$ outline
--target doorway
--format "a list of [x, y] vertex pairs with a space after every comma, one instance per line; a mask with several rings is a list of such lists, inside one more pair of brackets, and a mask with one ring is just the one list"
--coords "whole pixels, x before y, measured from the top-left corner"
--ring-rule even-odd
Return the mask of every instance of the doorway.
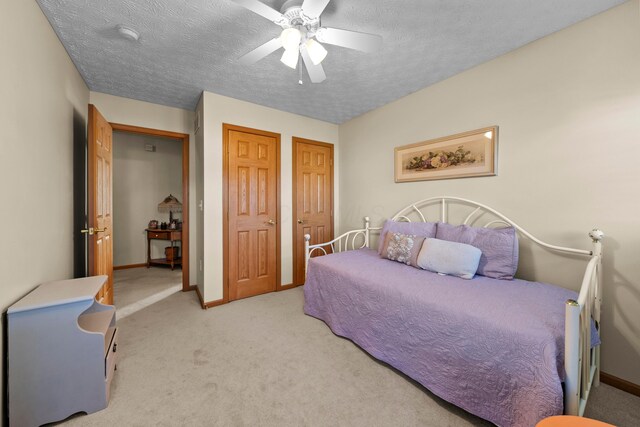
[[274, 291], [280, 288], [280, 134], [226, 124], [223, 125], [223, 212], [227, 212], [223, 217], [223, 258], [224, 302], [235, 300]]
[[[87, 174], [88, 223], [89, 227], [84, 231], [88, 237], [88, 257], [89, 275], [103, 274], [109, 277], [107, 284], [97, 297], [106, 304], [113, 304], [116, 291], [113, 286], [114, 270], [124, 276], [133, 275], [138, 270], [138, 277], [147, 270], [146, 250], [139, 248], [147, 244], [149, 221], [157, 216], [152, 212], [144, 219], [136, 218], [130, 229], [123, 228], [114, 223], [114, 218], [126, 208], [135, 215], [141, 208], [130, 203], [114, 207], [114, 180], [119, 180], [118, 170], [114, 168], [114, 150], [118, 151], [118, 136], [142, 139], [138, 142], [141, 147], [154, 149], [153, 139], [172, 146], [178, 161], [173, 167], [173, 175], [176, 176], [175, 190], [168, 190], [179, 192], [179, 210], [173, 204], [171, 210], [176, 212], [181, 211], [181, 221], [175, 221], [173, 227], [167, 225], [167, 232], [158, 226], [158, 235], [164, 233], [173, 233], [171, 240], [165, 242], [180, 248], [170, 250], [163, 256], [165, 260], [170, 257], [174, 283], [179, 287], [175, 290], [187, 291], [192, 289], [189, 284], [189, 136], [185, 134], [108, 122], [93, 105], [89, 105], [89, 116]], [[131, 242], [135, 242], [134, 255], [134, 262], [124, 262], [116, 257], [114, 266], [114, 243], [126, 240], [133, 236], [124, 246], [131, 246]], [[135, 186], [142, 179], [128, 176], [123, 185]], [[161, 198], [152, 202], [152, 210], [165, 200]], [[116, 304], [121, 307], [116, 295]]]
[[183, 289], [183, 275], [188, 272], [184, 251], [184, 206], [182, 170], [183, 158], [182, 140], [156, 134], [122, 131], [120, 125], [112, 125], [114, 129], [113, 136], [113, 220], [114, 238], [113, 242], [114, 272], [114, 301], [119, 311], [126, 313], [131, 306], [145, 306]]
[[333, 239], [334, 230], [333, 213], [334, 196], [333, 191], [334, 172], [333, 168], [334, 148], [332, 144], [295, 137], [292, 141], [293, 151], [293, 187], [292, 191], [293, 219], [293, 247], [294, 285], [303, 285], [305, 280], [305, 268], [304, 235], [308, 233], [311, 237], [310, 243], [315, 244], [329, 241]]

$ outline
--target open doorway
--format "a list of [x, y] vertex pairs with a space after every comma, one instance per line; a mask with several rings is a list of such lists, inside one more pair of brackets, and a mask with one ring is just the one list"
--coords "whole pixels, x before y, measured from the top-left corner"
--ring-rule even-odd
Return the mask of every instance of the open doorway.
[[121, 318], [180, 290], [190, 290], [189, 281], [188, 172], [188, 135], [111, 123], [113, 131], [113, 247], [114, 283], [113, 288], [114, 302]]

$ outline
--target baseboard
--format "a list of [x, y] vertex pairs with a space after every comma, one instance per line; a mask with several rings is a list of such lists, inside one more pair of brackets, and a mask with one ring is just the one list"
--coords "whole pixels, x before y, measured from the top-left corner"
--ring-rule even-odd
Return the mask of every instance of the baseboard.
[[206, 309], [220, 305], [225, 304], [228, 302], [223, 299], [216, 300], [207, 302], [205, 302], [203, 297], [199, 289], [199, 287], [195, 286], [195, 290], [199, 300], [202, 308]]
[[640, 385], [636, 384], [610, 374], [604, 373], [606, 372], [601, 372], [600, 377], [601, 381], [604, 383], [629, 393], [640, 397]]
[[291, 284], [280, 285], [277, 291], [280, 291], [294, 288], [304, 285], [302, 284], [297, 284], [289, 283]]
[[[201, 305], [203, 309], [206, 309], [225, 304], [229, 302], [223, 298], [222, 299], [205, 302], [203, 297], [198, 287], [194, 286], [196, 292]], [[276, 291], [281, 291], [298, 287], [303, 285], [285, 284], [287, 285], [281, 285], [277, 287]]]
[[115, 266], [114, 265], [113, 270], [121, 270], [135, 268], [146, 267], [146, 263], [142, 263], [138, 264], [133, 264], [127, 265]]
[[218, 299], [220, 300], [215, 300], [207, 302], [204, 303], [205, 308], [210, 308], [228, 303], [228, 301], [226, 301], [223, 299]]
[[195, 290], [199, 300], [202, 308], [205, 309], [207, 308], [204, 302], [203, 298], [199, 289], [200, 288], [196, 286], [196, 288]]

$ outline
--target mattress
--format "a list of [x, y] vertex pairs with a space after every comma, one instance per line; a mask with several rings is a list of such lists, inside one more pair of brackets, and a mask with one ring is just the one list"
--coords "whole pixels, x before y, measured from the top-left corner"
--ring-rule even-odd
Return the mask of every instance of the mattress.
[[306, 314], [323, 320], [335, 334], [350, 339], [376, 358], [393, 366], [420, 383], [438, 396], [478, 416], [501, 426], [533, 426], [542, 418], [563, 413], [563, 365], [565, 301], [577, 298], [576, 292], [548, 284], [518, 280], [500, 280], [477, 276], [470, 280], [428, 272], [381, 258], [370, 248], [312, 258], [309, 263], [304, 293]]

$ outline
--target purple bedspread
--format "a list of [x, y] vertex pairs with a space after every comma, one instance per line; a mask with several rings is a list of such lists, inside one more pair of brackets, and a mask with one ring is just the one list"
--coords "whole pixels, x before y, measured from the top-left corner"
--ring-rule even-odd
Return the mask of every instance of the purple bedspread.
[[565, 300], [578, 297], [575, 292], [547, 284], [517, 280], [500, 280], [477, 276], [471, 280], [435, 274], [381, 258], [372, 249], [362, 249], [310, 259], [304, 292], [305, 298], [304, 313], [325, 321], [335, 334], [351, 339], [373, 356], [397, 368], [442, 398], [476, 415], [501, 426], [533, 426], [544, 417], [563, 413], [563, 365]]

